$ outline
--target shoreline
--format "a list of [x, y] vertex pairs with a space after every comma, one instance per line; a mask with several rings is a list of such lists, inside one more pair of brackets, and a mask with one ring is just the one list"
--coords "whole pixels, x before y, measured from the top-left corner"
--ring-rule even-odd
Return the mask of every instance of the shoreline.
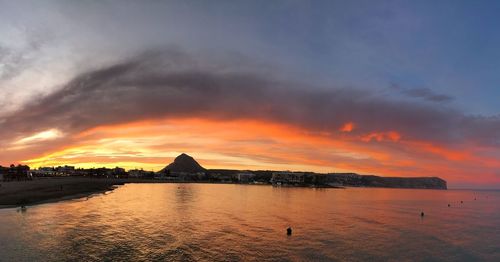
[[[32, 202], [23, 206], [27, 207], [40, 205], [54, 203], [65, 201], [74, 200], [92, 196], [92, 195], [105, 194], [112, 191], [117, 188], [119, 187], [115, 185], [115, 187], [103, 190], [83, 193], [71, 194], [56, 198], [50, 198], [38, 201]], [[22, 207], [19, 205], [0, 205], [0, 209], [17, 208]]]
[[4, 182], [0, 183], [0, 209], [34, 205], [56, 202], [80, 198], [90, 195], [114, 190], [119, 186], [125, 184], [125, 182], [117, 179], [100, 179], [77, 177], [79, 178], [42, 178], [29, 181], [18, 181]]
[[[39, 178], [29, 181], [20, 181], [0, 182], [0, 209], [13, 208], [24, 206], [29, 206], [62, 201], [81, 198], [92, 195], [112, 191], [120, 186], [130, 183], [193, 183], [193, 182], [157, 180], [134, 178], [99, 178], [77, 177], [49, 177], [47, 178]], [[198, 183], [203, 183], [214, 184], [209, 182], [195, 182]], [[219, 184], [234, 184], [232, 183], [216, 183]]]
[[[216, 184], [238, 184], [236, 183], [212, 182], [196, 181], [173, 181], [135, 178], [101, 178], [79, 177], [48, 177], [46, 178], [36, 178], [30, 181], [20, 181], [0, 182], [0, 209], [14, 208], [24, 206], [30, 206], [82, 198], [92, 195], [112, 191], [120, 186], [130, 183], [177, 183]], [[321, 188], [343, 189], [347, 187], [327, 186], [323, 187], [315, 186], [300, 186], [284, 185], [278, 187]], [[269, 184], [250, 184], [244, 183], [239, 185], [273, 186]]]

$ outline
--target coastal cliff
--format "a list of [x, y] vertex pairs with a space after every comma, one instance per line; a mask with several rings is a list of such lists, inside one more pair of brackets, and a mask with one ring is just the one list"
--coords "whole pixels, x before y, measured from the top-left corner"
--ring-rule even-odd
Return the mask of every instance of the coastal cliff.
[[441, 178], [435, 177], [383, 177], [371, 175], [361, 175], [354, 173], [340, 173], [318, 174], [313, 173], [309, 174], [304, 174], [314, 177], [310, 183], [317, 185], [345, 186], [352, 187], [374, 187], [397, 188], [433, 189], [447, 189], [447, 182]]
[[368, 176], [361, 176], [363, 186], [370, 187], [376, 187], [399, 188], [409, 188], [432, 189], [447, 189], [447, 185], [446, 181], [440, 178], [436, 177], [412, 177], [408, 178], [398, 177], [390, 177]]

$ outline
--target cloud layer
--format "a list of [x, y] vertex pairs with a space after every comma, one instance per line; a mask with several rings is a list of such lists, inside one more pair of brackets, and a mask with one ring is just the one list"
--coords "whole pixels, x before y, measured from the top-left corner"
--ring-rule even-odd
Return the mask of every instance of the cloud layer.
[[[120, 165], [126, 160], [158, 167], [171, 159], [154, 157], [184, 150], [197, 154], [242, 155], [254, 167], [271, 167], [278, 162], [284, 165], [307, 163], [318, 171], [333, 168], [386, 175], [436, 175], [472, 183], [478, 176], [484, 185], [494, 180], [500, 185], [500, 117], [498, 110], [498, 65], [500, 35], [494, 26], [498, 16], [489, 5], [457, 4], [452, 11], [448, 5], [397, 3], [393, 1], [359, 4], [347, 2], [255, 1], [244, 3], [222, 2], [148, 1], [139, 3], [118, 1], [92, 2], [33, 1], [0, 1], [0, 135], [0, 165], [56, 156], [51, 162], [73, 164], [115, 163]], [[131, 137], [129, 128], [140, 122], [141, 135]], [[195, 118], [191, 127], [183, 130], [183, 121]], [[230, 129], [223, 132], [207, 127], [215, 124]], [[480, 12], [485, 19], [466, 19]], [[161, 121], [169, 121], [169, 125], [162, 127]], [[218, 142], [206, 143], [210, 137]], [[102, 129], [114, 130], [101, 133]]]
[[[214, 64], [194, 58], [183, 52], [170, 50], [161, 52], [148, 52], [111, 66], [84, 73], [74, 78], [58, 91], [34, 101], [28, 106], [8, 117], [1, 119], [0, 126], [2, 130], [8, 127], [10, 132], [2, 134], [0, 139], [5, 143], [13, 138], [57, 127], [66, 133], [76, 133], [100, 125], [169, 117], [188, 117], [195, 116], [216, 119], [236, 119], [245, 118], [281, 122], [321, 132], [334, 132], [349, 122], [356, 123], [356, 133], [389, 132], [394, 131], [411, 140], [423, 140], [441, 144], [474, 144], [480, 146], [497, 147], [500, 142], [500, 117], [468, 116], [457, 110], [445, 106], [424, 104], [417, 101], [406, 102], [385, 99], [376, 93], [359, 89], [337, 88], [321, 89], [298, 81], [279, 79], [251, 67], [226, 63]], [[435, 100], [443, 100], [429, 91], [409, 92], [415, 96]]]

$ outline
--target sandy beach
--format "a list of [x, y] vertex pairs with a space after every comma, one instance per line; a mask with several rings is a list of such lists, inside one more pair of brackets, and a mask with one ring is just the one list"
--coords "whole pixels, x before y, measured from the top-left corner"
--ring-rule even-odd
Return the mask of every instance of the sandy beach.
[[[0, 182], [0, 208], [7, 208], [25, 205], [30, 205], [57, 201], [83, 197], [91, 194], [113, 190], [118, 186], [128, 183], [172, 183], [171, 181], [134, 178], [99, 178], [77, 177], [49, 177], [45, 178], [38, 178], [28, 181], [20, 181]], [[191, 183], [189, 182], [175, 182], [178, 183]]]
[[100, 179], [80, 177], [66, 177], [64, 178], [39, 178], [29, 181], [0, 182], [0, 208], [34, 204], [50, 201], [56, 201], [65, 198], [78, 197], [83, 195], [106, 191], [114, 189], [115, 186], [124, 184], [126, 180], [122, 179]]

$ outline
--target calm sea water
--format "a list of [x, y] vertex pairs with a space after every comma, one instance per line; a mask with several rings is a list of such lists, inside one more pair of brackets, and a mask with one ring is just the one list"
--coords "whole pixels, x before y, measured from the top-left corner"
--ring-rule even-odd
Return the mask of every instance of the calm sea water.
[[[370, 189], [362, 188], [336, 189], [280, 188], [261, 186], [200, 184], [128, 184], [110, 193], [83, 199], [33, 206], [22, 212], [16, 209], [0, 209], [0, 261], [265, 261], [387, 261], [500, 261], [500, 191]], [[287, 226], [293, 227], [293, 236], [286, 236]], [[419, 217], [421, 210], [425, 212], [424, 218]]]

